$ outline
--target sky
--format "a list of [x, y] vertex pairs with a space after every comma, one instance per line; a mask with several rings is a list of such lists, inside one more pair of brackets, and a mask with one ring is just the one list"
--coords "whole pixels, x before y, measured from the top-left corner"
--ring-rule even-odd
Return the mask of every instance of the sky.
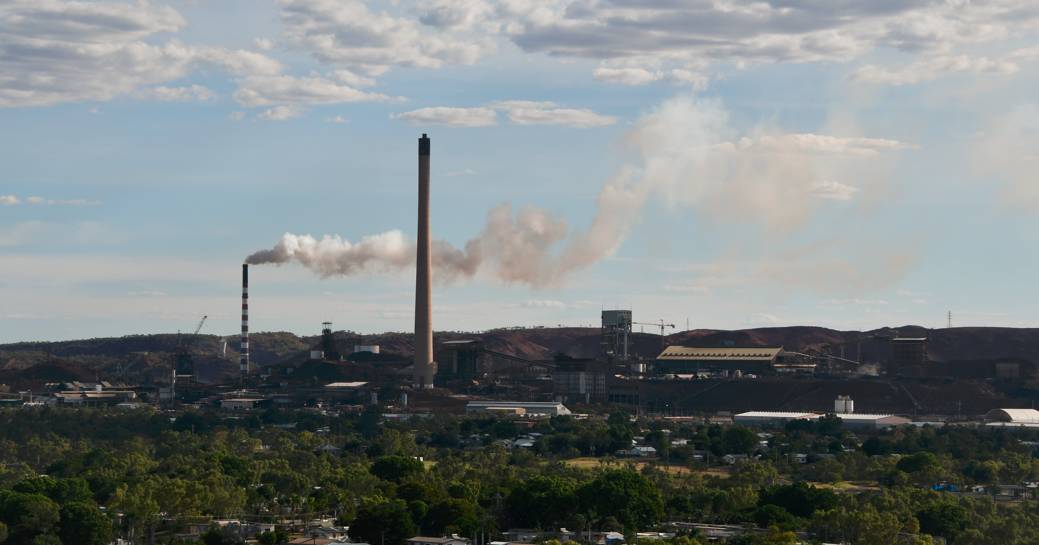
[[666, 321], [682, 329], [816, 325], [850, 330], [902, 325], [953, 326], [1039, 327], [1035, 277], [1039, 221], [1039, 5], [1032, 0], [500, 0], [153, 0], [146, 2], [6, 0], [0, 11], [0, 342], [69, 339], [190, 330], [206, 314], [205, 333], [232, 335], [238, 329], [240, 263], [251, 260], [251, 330], [317, 334], [323, 321], [360, 333], [412, 329], [417, 137], [431, 137], [435, 329], [472, 331], [509, 326], [597, 325], [601, 309], [632, 308], [636, 322]]

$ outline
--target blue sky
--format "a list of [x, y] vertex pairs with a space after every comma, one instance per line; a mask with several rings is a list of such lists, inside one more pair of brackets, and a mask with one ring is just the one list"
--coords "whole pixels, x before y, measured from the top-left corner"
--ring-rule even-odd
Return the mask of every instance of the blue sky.
[[433, 138], [433, 227], [445, 265], [435, 270], [435, 328], [475, 330], [511, 325], [594, 325], [601, 308], [631, 307], [638, 319], [714, 329], [807, 324], [853, 329], [905, 324], [943, 327], [949, 309], [955, 325], [1036, 326], [1032, 273], [1039, 206], [1039, 108], [1035, 102], [1039, 10], [1025, 0], [985, 2], [813, 0], [625, 2], [618, 0], [364, 2], [320, 0], [120, 3], [13, 0], [0, 9], [0, 341], [60, 339], [185, 330], [207, 313], [209, 333], [233, 334], [237, 327], [239, 263], [253, 252], [272, 249], [282, 263], [255, 266], [252, 273], [252, 329], [315, 333], [323, 321], [361, 332], [411, 329], [416, 137], [425, 131]]

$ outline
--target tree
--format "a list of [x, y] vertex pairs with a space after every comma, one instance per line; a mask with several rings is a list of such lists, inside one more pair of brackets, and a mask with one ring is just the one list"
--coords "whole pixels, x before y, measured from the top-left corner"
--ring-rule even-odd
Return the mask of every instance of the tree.
[[417, 529], [411, 517], [407, 504], [400, 500], [378, 501], [367, 502], [360, 507], [356, 517], [349, 529], [349, 536], [355, 540], [375, 545], [403, 545], [408, 538], [412, 537], [417, 533]]
[[424, 466], [423, 462], [411, 457], [394, 455], [392, 456], [383, 456], [375, 460], [370, 469], [370, 472], [381, 479], [399, 483], [409, 477], [420, 474], [424, 471]]
[[597, 478], [581, 487], [577, 494], [584, 512], [593, 512], [603, 518], [611, 516], [616, 518], [626, 530], [636, 530], [654, 525], [663, 514], [663, 500], [657, 488], [646, 478], [631, 470], [611, 470], [601, 473]]
[[84, 502], [74, 502], [65, 505], [60, 511], [60, 528], [59, 535], [64, 543], [75, 543], [79, 545], [106, 545], [112, 541], [112, 529], [109, 520], [95, 505]]
[[507, 507], [512, 521], [520, 526], [535, 528], [552, 528], [567, 520], [575, 512], [577, 484], [574, 480], [563, 477], [543, 475], [535, 475], [515, 487], [509, 495], [507, 501]]
[[943, 537], [950, 541], [955, 541], [969, 525], [969, 512], [960, 505], [949, 502], [942, 502], [933, 504], [922, 510], [917, 515], [921, 531], [928, 534]]
[[756, 449], [759, 439], [757, 435], [751, 430], [745, 427], [739, 426], [731, 426], [724, 431], [721, 440], [722, 447], [726, 454], [750, 454]]
[[288, 542], [289, 538], [288, 534], [282, 530], [275, 529], [274, 531], [264, 531], [258, 538], [258, 542], [262, 545], [282, 545]]
[[795, 484], [775, 486], [762, 490], [759, 499], [759, 506], [774, 505], [782, 508], [793, 515], [804, 518], [810, 518], [816, 510], [823, 510], [835, 507], [837, 503], [837, 496], [832, 491], [817, 488], [803, 482], [793, 483]]
[[6, 524], [0, 521], [0, 543], [4, 543], [8, 537], [8, 529]]
[[31, 543], [36, 536], [49, 533], [54, 529], [60, 519], [58, 505], [44, 495], [12, 492], [0, 495], [0, 520], [4, 520], [9, 527], [9, 535], [7, 543], [14, 545], [22, 545]]
[[244, 540], [229, 528], [223, 528], [213, 527], [201, 535], [201, 540], [204, 545], [244, 545]]

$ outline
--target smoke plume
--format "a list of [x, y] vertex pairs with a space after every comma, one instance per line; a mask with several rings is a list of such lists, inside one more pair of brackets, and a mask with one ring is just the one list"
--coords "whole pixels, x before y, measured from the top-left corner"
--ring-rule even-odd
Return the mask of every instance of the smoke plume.
[[[727, 113], [718, 102], [679, 97], [667, 101], [633, 125], [622, 142], [629, 158], [599, 191], [594, 219], [585, 230], [570, 230], [565, 221], [542, 209], [527, 207], [515, 212], [510, 204], [502, 204], [489, 211], [483, 229], [460, 248], [443, 241], [435, 241], [432, 248], [433, 277], [442, 282], [470, 278], [482, 271], [504, 282], [540, 287], [557, 286], [575, 273], [613, 254], [625, 242], [650, 197], [661, 198], [667, 205], [690, 207], [704, 220], [759, 225], [764, 234], [788, 232], [803, 224], [823, 203], [849, 200], [864, 182], [862, 173], [875, 171], [877, 156], [907, 147], [899, 142], [885, 139], [785, 133], [760, 125], [740, 136], [730, 125]], [[411, 268], [414, 263], [415, 243], [396, 230], [363, 238], [355, 243], [330, 235], [319, 240], [307, 235], [285, 234], [273, 248], [254, 253], [246, 261], [253, 264], [298, 262], [323, 277]]]

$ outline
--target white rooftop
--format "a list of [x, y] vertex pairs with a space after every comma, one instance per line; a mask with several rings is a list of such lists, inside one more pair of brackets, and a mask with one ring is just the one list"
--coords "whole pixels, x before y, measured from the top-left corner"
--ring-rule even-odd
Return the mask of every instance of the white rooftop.
[[736, 417], [759, 418], [780, 418], [803, 419], [813, 419], [818, 418], [822, 415], [816, 413], [808, 412], [766, 411], [749, 411], [735, 415]]

